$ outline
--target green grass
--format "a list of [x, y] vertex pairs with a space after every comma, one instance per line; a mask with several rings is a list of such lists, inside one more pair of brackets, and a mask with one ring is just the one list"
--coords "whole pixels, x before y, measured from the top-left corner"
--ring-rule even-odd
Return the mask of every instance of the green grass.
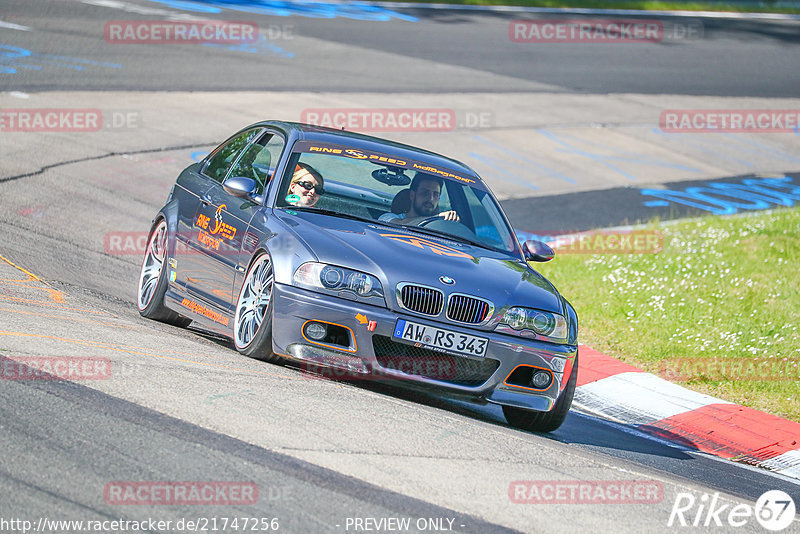
[[709, 11], [756, 12], [781, 13], [794, 14], [800, 13], [800, 7], [791, 7], [781, 3], [770, 1], [739, 3], [735, 2], [691, 1], [638, 0], [403, 0], [414, 2], [428, 2], [464, 5], [488, 5], [495, 6], [502, 5], [557, 8], [588, 8], [611, 9], [664, 10]]
[[580, 323], [580, 342], [627, 362], [701, 392], [800, 422], [800, 330], [800, 207], [747, 216], [711, 217], [671, 224], [650, 223], [649, 228], [662, 232], [664, 251], [653, 254], [559, 254], [548, 264], [531, 264], [551, 280], [577, 309]]

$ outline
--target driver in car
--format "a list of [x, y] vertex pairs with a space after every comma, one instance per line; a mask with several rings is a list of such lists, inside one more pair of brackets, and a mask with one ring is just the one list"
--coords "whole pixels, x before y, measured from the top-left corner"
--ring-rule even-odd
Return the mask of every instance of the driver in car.
[[454, 221], [460, 220], [455, 210], [438, 212], [443, 181], [429, 174], [417, 173], [411, 183], [408, 191], [409, 201], [407, 210], [403, 213], [387, 213], [380, 216], [379, 220], [386, 222], [399, 219], [409, 224], [416, 224], [424, 219], [435, 216], [441, 217], [445, 220]]

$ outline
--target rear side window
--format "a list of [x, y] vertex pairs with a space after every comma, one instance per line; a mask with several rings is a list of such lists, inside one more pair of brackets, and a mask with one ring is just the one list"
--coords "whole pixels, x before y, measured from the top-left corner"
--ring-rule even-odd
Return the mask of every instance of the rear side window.
[[261, 128], [249, 130], [228, 141], [214, 152], [207, 164], [204, 173], [216, 181], [221, 183], [224, 179], [232, 163], [235, 162], [238, 155], [261, 130]]

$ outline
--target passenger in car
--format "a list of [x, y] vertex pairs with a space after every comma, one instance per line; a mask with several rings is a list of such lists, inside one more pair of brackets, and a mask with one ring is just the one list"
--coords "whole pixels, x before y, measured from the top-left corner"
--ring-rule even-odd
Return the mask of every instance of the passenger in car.
[[322, 175], [310, 165], [303, 163], [298, 163], [293, 174], [288, 191], [286, 199], [289, 203], [297, 206], [310, 207], [315, 205], [324, 193], [324, 181]]

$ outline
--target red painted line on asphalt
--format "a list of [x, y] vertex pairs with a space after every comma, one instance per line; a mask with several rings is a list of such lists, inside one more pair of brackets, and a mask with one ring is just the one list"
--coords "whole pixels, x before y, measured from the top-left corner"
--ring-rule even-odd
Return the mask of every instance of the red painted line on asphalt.
[[593, 382], [618, 374], [626, 372], [644, 372], [639, 369], [582, 344], [579, 349], [580, 353], [579, 370], [577, 381], [577, 386], [581, 386]]

